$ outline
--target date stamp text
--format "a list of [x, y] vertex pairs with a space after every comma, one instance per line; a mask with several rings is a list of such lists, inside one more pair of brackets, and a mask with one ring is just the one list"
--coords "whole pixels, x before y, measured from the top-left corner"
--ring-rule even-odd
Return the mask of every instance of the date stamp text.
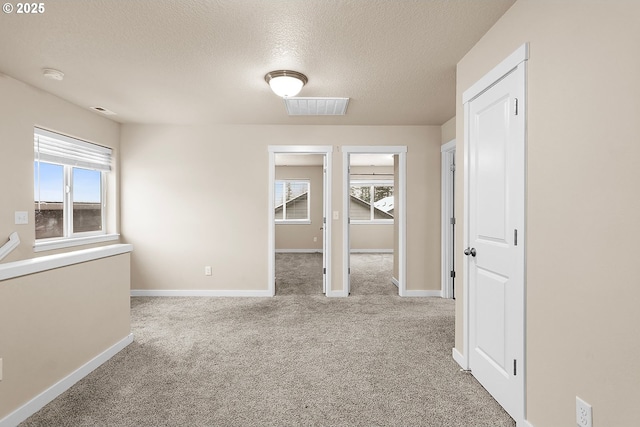
[[3, 4], [2, 9], [5, 14], [10, 14], [15, 12], [17, 14], [43, 14], [45, 11], [45, 3], [10, 3], [8, 2]]

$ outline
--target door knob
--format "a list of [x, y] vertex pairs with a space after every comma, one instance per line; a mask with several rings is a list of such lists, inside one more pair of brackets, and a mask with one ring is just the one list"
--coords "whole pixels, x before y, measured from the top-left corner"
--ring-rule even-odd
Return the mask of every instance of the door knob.
[[467, 256], [471, 255], [471, 256], [475, 257], [476, 255], [476, 249], [474, 248], [468, 248], [464, 250], [464, 254]]

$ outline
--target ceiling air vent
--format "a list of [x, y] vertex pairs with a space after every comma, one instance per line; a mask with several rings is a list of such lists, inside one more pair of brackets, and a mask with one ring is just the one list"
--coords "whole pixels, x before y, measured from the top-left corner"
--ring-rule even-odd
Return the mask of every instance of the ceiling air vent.
[[292, 97], [283, 99], [288, 113], [291, 116], [308, 116], [331, 115], [345, 115], [349, 100], [349, 98], [310, 97]]
[[100, 113], [107, 115], [116, 115], [116, 113], [103, 107], [97, 106], [93, 107], [89, 107], [93, 110]]

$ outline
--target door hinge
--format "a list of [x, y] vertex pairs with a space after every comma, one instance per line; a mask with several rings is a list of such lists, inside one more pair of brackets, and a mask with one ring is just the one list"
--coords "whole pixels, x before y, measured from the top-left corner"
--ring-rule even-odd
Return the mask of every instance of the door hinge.
[[323, 274], [326, 274], [326, 268], [323, 268]]
[[326, 217], [323, 217], [323, 223], [326, 224]]
[[348, 270], [348, 274], [352, 273], [351, 272], [350, 270], [351, 270], [349, 266]]
[[455, 172], [456, 168], [456, 165], [455, 164], [451, 164], [450, 167], [450, 171]]
[[514, 246], [517, 246], [518, 242], [518, 234], [517, 229], [514, 229]]
[[348, 224], [352, 223], [351, 222], [351, 218], [349, 216], [348, 220]]
[[451, 271], [450, 273], [450, 277], [453, 278], [457, 277], [456, 276], [456, 275], [455, 271]]
[[514, 106], [515, 114], [513, 115], [518, 115], [518, 100], [516, 97], [514, 100]]
[[452, 217], [450, 220], [451, 225], [455, 225], [456, 223], [456, 219]]
[[516, 376], [517, 374], [517, 363], [516, 359], [514, 359], [513, 364], [513, 375]]

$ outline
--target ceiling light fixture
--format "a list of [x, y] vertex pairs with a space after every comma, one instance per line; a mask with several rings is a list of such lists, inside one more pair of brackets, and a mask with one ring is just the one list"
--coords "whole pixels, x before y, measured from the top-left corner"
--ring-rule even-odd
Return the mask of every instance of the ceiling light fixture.
[[308, 81], [307, 77], [303, 74], [295, 71], [285, 70], [277, 70], [267, 73], [265, 76], [265, 80], [270, 86], [273, 92], [277, 95], [284, 98], [296, 96]]
[[49, 68], [44, 68], [42, 71], [44, 77], [51, 80], [61, 81], [64, 77], [64, 73], [58, 70]]

